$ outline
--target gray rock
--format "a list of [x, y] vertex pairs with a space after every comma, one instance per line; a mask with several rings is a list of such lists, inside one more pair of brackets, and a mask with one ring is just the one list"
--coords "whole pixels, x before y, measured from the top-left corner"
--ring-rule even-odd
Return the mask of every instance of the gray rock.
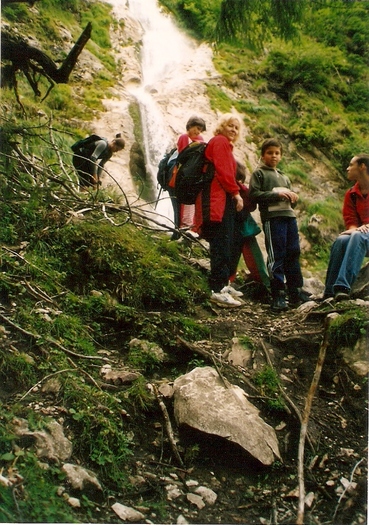
[[342, 355], [343, 359], [348, 366], [358, 375], [364, 377], [369, 373], [369, 354], [368, 341], [366, 335], [358, 340], [354, 348], [350, 347], [342, 349]]
[[119, 503], [115, 503], [111, 508], [117, 514], [120, 519], [133, 523], [144, 519], [145, 517], [142, 513], [130, 507], [123, 505]]
[[192, 493], [188, 493], [187, 496], [187, 500], [191, 503], [197, 506], [198, 509], [200, 510], [205, 507], [205, 503], [202, 497], [198, 495]]
[[226, 389], [216, 370], [210, 367], [195, 368], [189, 373], [176, 379], [174, 383], [174, 412], [176, 420], [179, 425], [186, 425], [206, 433], [216, 435], [238, 444], [245, 450], [262, 463], [266, 465], [271, 465], [276, 458], [280, 458], [277, 438], [274, 429], [260, 418], [258, 409], [248, 401], [243, 390], [237, 386], [231, 385]]
[[36, 455], [40, 458], [44, 458], [55, 461], [65, 461], [70, 458], [72, 451], [72, 443], [65, 437], [62, 426], [54, 420], [52, 420], [46, 425], [46, 429], [42, 431], [34, 431], [29, 430], [27, 421], [20, 418], [15, 418], [12, 425], [15, 435], [21, 439], [24, 438], [30, 438], [35, 440], [35, 449]]
[[86, 469], [78, 465], [71, 464], [69, 463], [65, 463], [62, 468], [62, 471], [67, 475], [67, 480], [70, 484], [73, 489], [82, 491], [83, 490], [90, 489], [102, 491], [102, 488], [97, 478], [93, 472]]
[[217, 499], [217, 494], [211, 489], [207, 487], [201, 486], [195, 490], [195, 493], [202, 497], [206, 504], [210, 505], [214, 505]]
[[359, 298], [367, 300], [369, 299], [369, 262], [362, 267], [356, 280], [353, 285], [352, 290], [352, 296], [355, 298]]

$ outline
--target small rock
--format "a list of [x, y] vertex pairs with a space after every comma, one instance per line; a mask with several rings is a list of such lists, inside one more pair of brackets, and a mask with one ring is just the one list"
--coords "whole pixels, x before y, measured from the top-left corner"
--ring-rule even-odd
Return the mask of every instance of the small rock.
[[305, 500], [304, 501], [306, 506], [310, 508], [315, 498], [315, 496], [314, 492], [310, 492], [305, 496]]
[[80, 508], [81, 506], [80, 500], [77, 498], [73, 497], [69, 497], [67, 500], [67, 502], [71, 507], [76, 508]]
[[188, 480], [185, 482], [187, 487], [190, 488], [196, 486], [200, 485], [199, 484], [198, 481], [194, 480]]
[[191, 503], [197, 506], [198, 509], [200, 510], [205, 507], [205, 503], [202, 497], [192, 493], [188, 493], [187, 496], [187, 500]]
[[176, 522], [177, 525], [186, 525], [190, 523], [187, 521], [183, 515], [179, 515]]
[[144, 519], [145, 517], [142, 513], [130, 507], [123, 505], [119, 503], [116, 503], [110, 508], [118, 515], [120, 519], [133, 523]]
[[196, 494], [200, 495], [203, 499], [208, 505], [212, 505], [216, 502], [217, 498], [217, 494], [212, 490], [209, 488], [203, 486], [199, 486], [195, 491]]
[[94, 490], [102, 491], [102, 487], [94, 473], [78, 465], [67, 463], [63, 465], [62, 470], [66, 475], [67, 479], [71, 486], [75, 490], [85, 490], [91, 488]]
[[182, 493], [181, 491], [176, 485], [172, 484], [170, 485], [168, 485], [165, 487], [167, 492], [167, 499], [171, 501], [172, 500], [176, 499], [182, 495]]

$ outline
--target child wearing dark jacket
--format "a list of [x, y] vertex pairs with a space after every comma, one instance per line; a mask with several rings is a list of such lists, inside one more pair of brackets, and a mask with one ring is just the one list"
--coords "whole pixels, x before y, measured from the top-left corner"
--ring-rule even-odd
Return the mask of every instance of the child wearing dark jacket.
[[253, 172], [250, 182], [250, 197], [258, 204], [264, 231], [267, 254], [267, 267], [271, 279], [272, 307], [273, 311], [282, 311], [288, 308], [286, 301], [286, 290], [288, 295], [288, 303], [289, 307], [295, 307], [308, 300], [308, 294], [302, 290], [303, 280], [299, 259], [300, 255], [300, 247], [296, 215], [293, 209], [297, 203], [298, 195], [292, 190], [289, 179], [277, 168], [282, 156], [282, 143], [277, 139], [268, 139], [263, 142], [261, 149], [261, 165]]
[[236, 180], [240, 189], [240, 194], [244, 203], [243, 211], [236, 213], [234, 236], [232, 247], [231, 264], [230, 268], [231, 272], [230, 280], [231, 284], [235, 280], [237, 269], [241, 255], [242, 255], [252, 280], [260, 285], [260, 291], [263, 295], [268, 296], [270, 289], [270, 281], [263, 256], [256, 237], [261, 230], [250, 213], [256, 209], [256, 203], [250, 200], [249, 193], [249, 189], [245, 183], [246, 177], [246, 173], [245, 166], [237, 161]]

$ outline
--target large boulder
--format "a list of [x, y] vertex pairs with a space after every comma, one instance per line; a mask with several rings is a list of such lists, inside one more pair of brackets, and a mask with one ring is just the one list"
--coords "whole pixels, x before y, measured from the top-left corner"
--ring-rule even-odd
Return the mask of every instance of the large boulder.
[[174, 383], [174, 413], [178, 425], [185, 425], [206, 433], [222, 437], [241, 446], [245, 450], [264, 465], [271, 465], [276, 458], [280, 458], [277, 438], [273, 428], [260, 418], [258, 409], [247, 400], [245, 393], [242, 389], [234, 385], [226, 387], [216, 370], [210, 367], [196, 368], [189, 373], [176, 379]]
[[364, 265], [361, 269], [357, 278], [353, 285], [352, 290], [352, 297], [367, 300], [369, 299], [369, 262]]

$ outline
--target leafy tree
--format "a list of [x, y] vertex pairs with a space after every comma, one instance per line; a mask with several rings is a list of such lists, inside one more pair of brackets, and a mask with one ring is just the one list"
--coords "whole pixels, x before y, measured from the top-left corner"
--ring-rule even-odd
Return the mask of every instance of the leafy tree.
[[301, 22], [307, 4], [307, 0], [295, 0], [291, 1], [279, 0], [223, 0], [221, 6], [220, 16], [217, 22], [216, 35], [217, 40], [228, 40], [228, 41], [241, 39], [246, 42], [252, 47], [261, 47], [264, 41], [273, 36], [278, 36], [286, 39], [290, 39], [298, 35], [298, 23]]

